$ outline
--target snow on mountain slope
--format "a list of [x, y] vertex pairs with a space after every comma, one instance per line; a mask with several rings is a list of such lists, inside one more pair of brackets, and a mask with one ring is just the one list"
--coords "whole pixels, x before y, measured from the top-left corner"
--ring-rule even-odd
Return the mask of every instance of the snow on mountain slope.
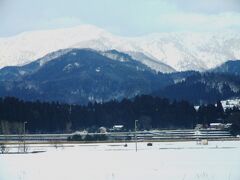
[[155, 58], [151, 58], [140, 52], [135, 52], [131, 51], [126, 53], [129, 54], [132, 58], [137, 60], [143, 63], [144, 64], [145, 64], [151, 68], [164, 73], [167, 73], [177, 71], [170, 66], [168, 66], [168, 65], [161, 62]]
[[57, 50], [62, 49], [68, 48], [74, 44], [80, 41], [86, 41], [91, 39], [95, 39], [101, 36], [102, 33], [106, 33], [102, 29], [96, 28], [92, 26], [78, 26], [80, 27], [73, 28], [63, 29], [44, 31], [39, 31], [29, 32], [23, 33], [14, 37], [0, 39], [0, 67], [11, 65], [15, 65], [24, 64], [30, 62], [39, 58], [49, 53]]
[[[127, 38], [113, 35], [100, 28], [90, 25], [83, 25], [78, 27], [53, 30], [28, 32], [12, 37], [4, 38], [0, 38], [0, 67], [12, 65], [19, 65], [28, 63], [44, 56], [47, 54], [60, 49], [73, 48], [90, 48], [103, 51], [114, 49], [124, 52], [128, 52], [134, 58], [138, 57], [140, 61], [152, 68], [162, 72], [170, 71], [174, 69], [179, 71], [184, 70], [204, 70], [215, 67], [230, 59], [240, 59], [240, 34], [237, 32], [211, 33], [161, 33], [138, 37]], [[162, 67], [163, 63], [170, 67], [166, 69], [166, 66]], [[139, 53], [143, 54], [140, 57]]]
[[160, 59], [165, 63], [169, 65], [177, 70], [205, 70], [216, 66], [230, 59], [237, 59], [240, 55], [239, 49], [240, 47], [240, 37], [239, 33], [235, 32], [224, 32], [220, 33], [167, 33], [155, 34], [147, 36], [142, 38], [138, 38], [138, 45], [144, 50], [143, 53], [150, 54], [154, 56], [155, 58]]

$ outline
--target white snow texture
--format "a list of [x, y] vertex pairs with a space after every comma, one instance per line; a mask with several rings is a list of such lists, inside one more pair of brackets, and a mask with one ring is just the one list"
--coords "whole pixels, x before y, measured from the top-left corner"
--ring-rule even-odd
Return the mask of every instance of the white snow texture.
[[[240, 34], [234, 31], [209, 33], [192, 33], [188, 32], [182, 33], [159, 33], [138, 37], [122, 37], [114, 35], [100, 28], [90, 25], [82, 25], [77, 27], [71, 28], [53, 30], [26, 32], [13, 37], [0, 38], [0, 68], [5, 66], [26, 64], [44, 56], [49, 53], [62, 49], [71, 48], [90, 48], [103, 51], [113, 49], [131, 54], [136, 57], [139, 57], [142, 62], [150, 67], [159, 71], [165, 72], [172, 71], [172, 69], [162, 69], [161, 62], [173, 68], [178, 71], [189, 70], [205, 70], [219, 65], [229, 60], [240, 59]], [[136, 52], [143, 54], [141, 56], [136, 54]]]

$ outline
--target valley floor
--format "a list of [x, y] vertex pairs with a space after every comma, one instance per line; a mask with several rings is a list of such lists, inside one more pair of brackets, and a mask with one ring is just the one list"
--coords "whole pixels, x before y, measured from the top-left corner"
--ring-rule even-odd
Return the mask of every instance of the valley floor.
[[[94, 180], [143, 180], [147, 179], [152, 180], [157, 180], [161, 179], [168, 180], [240, 180], [240, 173], [239, 169], [240, 165], [240, 141], [209, 141], [209, 145], [199, 145], [194, 141], [186, 142], [153, 142], [151, 146], [147, 146], [147, 142], [138, 143], [138, 152], [135, 151], [135, 143], [127, 143], [127, 146], [123, 143], [62, 144], [36, 144], [28, 145], [28, 151], [44, 151], [46, 152], [31, 154], [0, 154], [0, 179], [7, 180], [69, 180], [81, 179]], [[16, 145], [10, 145], [12, 149], [17, 148]]]

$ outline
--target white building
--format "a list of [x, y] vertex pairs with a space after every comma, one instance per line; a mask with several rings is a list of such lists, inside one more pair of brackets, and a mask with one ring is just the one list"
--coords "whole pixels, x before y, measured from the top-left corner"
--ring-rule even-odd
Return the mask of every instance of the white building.
[[113, 127], [113, 131], [119, 131], [123, 130], [123, 127], [125, 126], [121, 125], [114, 125]]

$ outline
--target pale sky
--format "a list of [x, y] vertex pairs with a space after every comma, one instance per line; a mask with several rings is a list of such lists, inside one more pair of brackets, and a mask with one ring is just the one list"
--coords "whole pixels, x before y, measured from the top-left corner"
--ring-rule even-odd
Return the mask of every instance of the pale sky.
[[115, 34], [127, 36], [135, 36], [153, 33], [162, 32], [197, 31], [198, 32], [207, 31], [215, 31], [236, 30], [240, 32], [240, 0], [0, 0], [0, 37], [11, 36], [26, 31], [60, 28], [76, 26], [83, 24], [91, 24], [102, 28]]

